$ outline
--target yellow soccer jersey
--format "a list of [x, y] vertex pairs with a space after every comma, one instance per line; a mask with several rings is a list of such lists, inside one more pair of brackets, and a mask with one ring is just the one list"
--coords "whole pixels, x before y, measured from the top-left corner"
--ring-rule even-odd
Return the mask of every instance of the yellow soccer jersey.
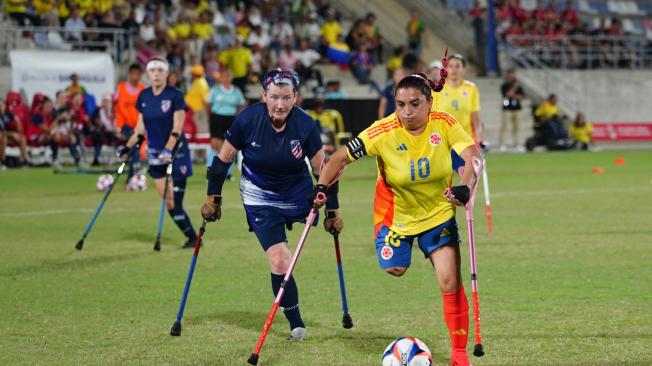
[[443, 192], [450, 184], [452, 176], [451, 148], [459, 154], [468, 147], [474, 145], [474, 141], [453, 117], [444, 112], [430, 112], [428, 124], [424, 132], [418, 136], [414, 136], [404, 129], [395, 113], [377, 121], [347, 144], [348, 157], [353, 161], [365, 155], [377, 157], [378, 174], [374, 204], [374, 225], [383, 224], [400, 235], [415, 235], [439, 225], [453, 217], [455, 213], [454, 206], [445, 199]]
[[469, 135], [474, 136], [472, 126], [471, 113], [480, 111], [479, 91], [474, 83], [465, 80], [459, 87], [455, 88], [451, 87], [449, 83], [445, 83], [443, 90], [437, 93], [433, 97], [433, 105], [430, 111], [441, 111], [446, 112], [452, 116], [458, 121]]

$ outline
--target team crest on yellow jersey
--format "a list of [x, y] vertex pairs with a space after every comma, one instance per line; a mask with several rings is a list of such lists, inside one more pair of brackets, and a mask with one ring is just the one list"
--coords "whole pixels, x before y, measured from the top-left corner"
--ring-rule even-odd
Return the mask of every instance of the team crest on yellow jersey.
[[430, 136], [430, 144], [433, 146], [438, 146], [441, 144], [442, 140], [442, 139], [441, 135], [437, 132], [433, 132]]

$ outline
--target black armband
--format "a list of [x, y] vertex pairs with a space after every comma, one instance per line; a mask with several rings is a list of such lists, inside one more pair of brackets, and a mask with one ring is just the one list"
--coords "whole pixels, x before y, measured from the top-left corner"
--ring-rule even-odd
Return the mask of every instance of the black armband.
[[170, 136], [174, 137], [175, 139], [179, 140], [180, 136], [181, 135], [177, 132], [173, 132], [175, 131], [171, 132]]
[[211, 196], [214, 195], [221, 195], [223, 185], [227, 175], [231, 163], [226, 163], [220, 160], [218, 156], [215, 156], [212, 162], [210, 167], [207, 168], [207, 174], [206, 176], [208, 180], [207, 195]]
[[138, 134], [137, 137], [137, 141], [135, 145], [137, 149], [138, 148], [139, 148], [145, 139], [145, 136], [142, 134]]
[[366, 149], [363, 140], [358, 137], [356, 137], [348, 142], [347, 141], [346, 147], [351, 157], [355, 160], [367, 155]]

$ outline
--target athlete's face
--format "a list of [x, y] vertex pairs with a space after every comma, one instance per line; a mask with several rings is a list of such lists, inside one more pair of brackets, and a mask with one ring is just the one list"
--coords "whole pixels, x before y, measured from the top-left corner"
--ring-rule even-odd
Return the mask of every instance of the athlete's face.
[[139, 82], [142, 76], [142, 72], [139, 70], [135, 69], [128, 72], [128, 79], [130, 83], [135, 85], [136, 84]]
[[409, 87], [407, 88], [401, 88], [396, 91], [396, 112], [400, 121], [408, 131], [413, 131], [421, 129], [427, 122], [428, 116], [432, 102], [432, 99], [427, 98], [418, 88]]
[[167, 79], [168, 73], [164, 68], [156, 67], [147, 70], [147, 76], [153, 87], [159, 87], [165, 85]]
[[464, 78], [464, 67], [462, 63], [459, 59], [452, 59], [448, 61], [447, 71], [448, 73], [448, 78], [452, 80], [452, 81], [456, 81], [460, 80]]
[[273, 121], [285, 121], [296, 101], [296, 93], [294, 89], [291, 85], [277, 85], [271, 84], [263, 95], [263, 99], [267, 106], [268, 111]]

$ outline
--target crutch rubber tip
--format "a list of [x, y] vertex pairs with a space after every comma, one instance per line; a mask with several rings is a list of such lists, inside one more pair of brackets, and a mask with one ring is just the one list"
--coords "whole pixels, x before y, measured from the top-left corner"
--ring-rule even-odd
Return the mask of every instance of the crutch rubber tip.
[[482, 344], [476, 344], [474, 347], [473, 355], [477, 357], [480, 357], [484, 355], [486, 353], [484, 353]]
[[348, 329], [352, 328], [353, 326], [353, 322], [351, 316], [347, 313], [343, 315], [342, 322], [343, 328]]
[[250, 365], [257, 365], [258, 360], [259, 356], [258, 354], [252, 353], [247, 361]]
[[181, 324], [179, 321], [175, 321], [170, 331], [170, 335], [173, 336], [177, 336], [177, 337], [181, 335]]
[[161, 245], [160, 240], [157, 239], [154, 245], [153, 249], [156, 251], [160, 251], [161, 249]]
[[80, 239], [75, 246], [76, 249], [78, 250], [82, 250], [84, 242], [84, 240], [82, 239]]

